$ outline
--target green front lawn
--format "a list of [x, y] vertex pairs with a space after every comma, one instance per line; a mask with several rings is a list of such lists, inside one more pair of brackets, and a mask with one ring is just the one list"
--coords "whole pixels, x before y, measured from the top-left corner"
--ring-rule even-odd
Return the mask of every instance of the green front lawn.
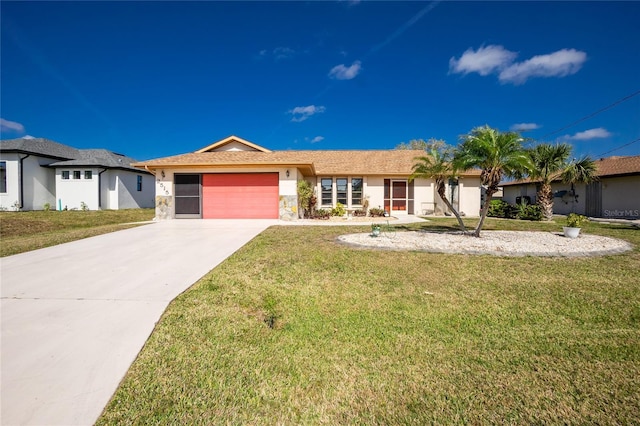
[[[448, 424], [456, 423], [579, 424], [633, 424], [640, 416], [640, 231], [622, 226], [588, 224], [585, 231], [625, 239], [637, 247], [626, 255], [581, 259], [519, 258], [362, 250], [336, 244], [335, 237], [346, 232], [368, 232], [371, 227], [277, 227], [269, 228], [171, 303], [97, 424]], [[487, 229], [560, 229], [560, 225], [488, 219]], [[410, 228], [446, 229], [455, 226], [455, 220], [443, 219]]]
[[154, 209], [130, 209], [126, 210], [76, 211], [58, 211], [0, 212], [0, 257], [11, 255], [59, 244], [132, 227], [131, 223], [152, 220], [155, 215]]

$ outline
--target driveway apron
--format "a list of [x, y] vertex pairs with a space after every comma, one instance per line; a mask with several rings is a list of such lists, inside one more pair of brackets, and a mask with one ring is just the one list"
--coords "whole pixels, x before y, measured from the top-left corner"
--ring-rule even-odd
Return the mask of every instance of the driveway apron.
[[0, 259], [1, 297], [1, 405], [0, 418], [2, 425], [89, 425], [95, 422], [144, 344], [169, 302], [221, 262], [277, 220], [171, 220], [147, 225]]

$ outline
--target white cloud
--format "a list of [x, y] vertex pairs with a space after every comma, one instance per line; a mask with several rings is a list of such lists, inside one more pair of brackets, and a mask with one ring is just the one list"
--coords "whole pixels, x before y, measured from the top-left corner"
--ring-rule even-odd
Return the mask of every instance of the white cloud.
[[310, 105], [308, 106], [302, 106], [296, 107], [287, 112], [293, 116], [291, 120], [293, 122], [301, 122], [316, 114], [324, 112], [326, 108], [323, 106]]
[[449, 72], [467, 74], [472, 72], [476, 72], [483, 76], [488, 75], [498, 70], [501, 70], [507, 67], [515, 60], [517, 53], [504, 49], [504, 47], [499, 45], [491, 45], [484, 47], [480, 47], [476, 52], [471, 48], [465, 51], [459, 59], [452, 57], [449, 62]]
[[601, 127], [599, 128], [590, 129], [585, 131], [579, 132], [571, 136], [568, 135], [563, 138], [573, 140], [588, 140], [600, 138], [609, 138], [612, 134], [604, 128]]
[[523, 62], [516, 63], [501, 71], [499, 79], [502, 83], [506, 82], [516, 84], [523, 84], [528, 79], [532, 77], [564, 77], [578, 72], [588, 57], [585, 52], [580, 51], [573, 49], [563, 49], [549, 54], [535, 56]]
[[577, 73], [587, 59], [586, 53], [575, 49], [562, 49], [549, 54], [535, 56], [522, 62], [515, 62], [518, 53], [510, 51], [499, 45], [490, 45], [481, 47], [475, 51], [471, 48], [466, 50], [459, 59], [452, 57], [449, 62], [449, 73], [459, 73], [464, 75], [475, 72], [482, 76], [486, 76], [495, 73], [499, 73], [499, 82], [504, 83], [511, 83], [517, 85], [525, 83], [531, 77], [562, 77]]
[[19, 134], [24, 133], [25, 129], [23, 125], [20, 123], [0, 118], [0, 131], [5, 132], [17, 133]]
[[539, 129], [541, 126], [535, 123], [516, 123], [511, 126], [509, 130], [519, 132], [524, 132]]
[[277, 47], [271, 50], [264, 49], [259, 52], [258, 57], [263, 58], [268, 57], [272, 57], [276, 60], [288, 59], [292, 57], [297, 53], [294, 49], [287, 47]]
[[331, 69], [328, 75], [331, 78], [341, 80], [349, 80], [355, 78], [360, 72], [362, 68], [360, 61], [354, 61], [351, 66], [347, 67], [343, 64], [337, 65]]
[[323, 136], [316, 136], [310, 140], [310, 143], [316, 143], [320, 142], [325, 139]]

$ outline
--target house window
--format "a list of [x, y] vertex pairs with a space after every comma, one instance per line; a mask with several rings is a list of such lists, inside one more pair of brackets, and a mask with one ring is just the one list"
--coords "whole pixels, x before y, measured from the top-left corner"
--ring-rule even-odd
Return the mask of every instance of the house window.
[[73, 178], [74, 180], [78, 180], [81, 179], [81, 172], [79, 171], [73, 171]]
[[337, 198], [337, 202], [343, 204], [341, 205], [347, 206], [347, 194], [348, 182], [347, 178], [337, 178], [336, 180]]
[[87, 180], [91, 180], [92, 178], [92, 171], [85, 171], [84, 174], [84, 179]]
[[351, 197], [352, 205], [362, 205], [363, 189], [363, 178], [351, 178]]
[[333, 201], [332, 194], [333, 196], [332, 185], [332, 178], [321, 178], [321, 203], [323, 206], [332, 205]]
[[68, 180], [70, 177], [70, 172], [68, 171], [62, 171], [62, 179], [64, 180]]
[[137, 177], [137, 191], [142, 191], [142, 177], [143, 176], [139, 175]]
[[0, 165], [0, 193], [5, 193], [7, 192], [6, 171], [6, 162], [1, 160]]

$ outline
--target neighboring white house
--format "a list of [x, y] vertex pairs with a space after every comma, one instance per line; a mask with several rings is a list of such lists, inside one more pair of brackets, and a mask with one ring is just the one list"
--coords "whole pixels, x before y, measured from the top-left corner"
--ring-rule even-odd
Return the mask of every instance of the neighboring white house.
[[[409, 179], [416, 157], [425, 155], [424, 151], [407, 150], [345, 151], [272, 151], [235, 136], [231, 136], [192, 153], [156, 159], [133, 164], [140, 169], [152, 170], [156, 177], [156, 219], [191, 218], [278, 218], [292, 221], [298, 218], [297, 181], [306, 180], [315, 188], [318, 208], [331, 208], [340, 203], [350, 210], [361, 209], [366, 198], [370, 208], [383, 208], [392, 216], [434, 214], [445, 214], [444, 206], [435, 190], [435, 182], [431, 179]], [[468, 216], [478, 216], [480, 209], [480, 171], [473, 170], [464, 173], [447, 187], [447, 193], [452, 196], [454, 206]]]
[[84, 204], [89, 210], [108, 209], [149, 208], [154, 206], [154, 179], [152, 173], [129, 166], [134, 160], [126, 156], [102, 149], [76, 149], [44, 138], [21, 138], [0, 141], [0, 209], [43, 210], [47, 204], [51, 209], [80, 209]]
[[[561, 214], [577, 213], [592, 217], [613, 218], [640, 218], [640, 156], [614, 156], [600, 159], [596, 163], [598, 180], [590, 184], [577, 184], [573, 186], [557, 181], [552, 182], [552, 188], [554, 195], [554, 213]], [[503, 182], [504, 194], [503, 200], [511, 204], [516, 204], [523, 199], [530, 203], [536, 203], [537, 192], [539, 183], [526, 180], [525, 181]]]

